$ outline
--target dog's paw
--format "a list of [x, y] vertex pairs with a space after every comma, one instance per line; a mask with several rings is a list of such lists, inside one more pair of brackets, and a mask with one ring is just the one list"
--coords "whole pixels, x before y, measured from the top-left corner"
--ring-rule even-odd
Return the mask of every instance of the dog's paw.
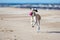
[[34, 28], [34, 26], [31, 27]]

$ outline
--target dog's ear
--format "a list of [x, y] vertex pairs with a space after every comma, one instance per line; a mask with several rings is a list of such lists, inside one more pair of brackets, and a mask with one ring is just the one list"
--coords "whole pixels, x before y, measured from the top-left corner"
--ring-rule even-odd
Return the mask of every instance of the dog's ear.
[[36, 12], [38, 12], [38, 10], [33, 10]]
[[35, 11], [38, 12], [38, 10]]

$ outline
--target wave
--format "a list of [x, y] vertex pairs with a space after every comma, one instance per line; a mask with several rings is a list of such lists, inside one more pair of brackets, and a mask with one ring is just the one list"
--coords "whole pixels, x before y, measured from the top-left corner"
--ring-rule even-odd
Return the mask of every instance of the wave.
[[33, 8], [46, 9], [59, 9], [60, 11], [60, 4], [58, 3], [0, 3], [0, 7], [10, 7], [23, 8]]

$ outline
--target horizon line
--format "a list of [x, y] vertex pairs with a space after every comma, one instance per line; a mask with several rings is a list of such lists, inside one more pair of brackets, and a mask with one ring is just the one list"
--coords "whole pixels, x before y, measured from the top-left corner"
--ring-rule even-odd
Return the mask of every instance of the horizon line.
[[33, 6], [33, 4], [37, 5], [42, 4], [50, 4], [54, 5], [52, 4], [60, 5], [60, 3], [0, 3], [0, 4], [4, 5], [2, 4], [6, 4], [11, 5], [11, 4], [15, 5], [26, 4], [32, 4]]

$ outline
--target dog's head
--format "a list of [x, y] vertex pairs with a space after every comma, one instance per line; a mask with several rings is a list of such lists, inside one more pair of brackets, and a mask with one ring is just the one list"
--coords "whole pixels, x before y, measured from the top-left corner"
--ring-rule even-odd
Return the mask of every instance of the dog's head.
[[33, 9], [33, 11], [38, 12], [38, 10], [37, 9]]
[[38, 10], [33, 10], [36, 12], [38, 12]]

